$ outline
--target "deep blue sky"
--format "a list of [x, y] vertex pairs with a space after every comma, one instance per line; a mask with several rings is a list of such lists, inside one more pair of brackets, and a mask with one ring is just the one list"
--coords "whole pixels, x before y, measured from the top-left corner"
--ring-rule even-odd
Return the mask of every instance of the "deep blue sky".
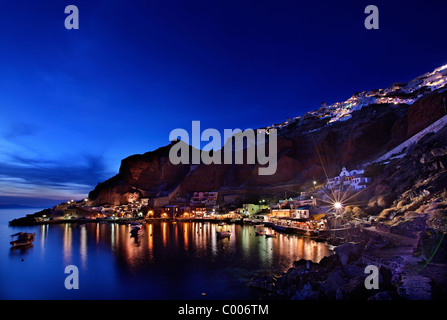
[[[31, 204], [36, 197], [63, 200], [84, 197], [95, 185], [117, 173], [121, 159], [133, 154], [146, 152], [167, 144], [170, 131], [176, 128], [191, 130], [191, 120], [201, 120], [202, 129], [255, 128], [273, 124], [318, 108], [323, 100], [328, 103], [346, 100], [353, 92], [385, 87], [395, 82], [406, 81], [447, 63], [447, 44], [445, 40], [447, 28], [447, 5], [445, 1], [246, 1], [242, 0], [126, 1], [99, 0], [77, 1], [46, 0], [34, 1], [17, 0], [0, 3], [0, 204]], [[380, 30], [364, 29], [364, 8], [369, 4], [378, 5], [380, 17]], [[66, 30], [64, 8], [71, 4], [77, 5], [80, 12], [80, 30]]]

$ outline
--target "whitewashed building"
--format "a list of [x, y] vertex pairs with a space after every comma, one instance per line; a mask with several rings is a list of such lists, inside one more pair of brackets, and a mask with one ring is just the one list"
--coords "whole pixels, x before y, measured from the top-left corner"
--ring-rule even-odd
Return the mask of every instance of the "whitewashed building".
[[349, 171], [343, 166], [341, 173], [337, 176], [333, 177], [329, 179], [326, 185], [326, 189], [342, 189], [344, 190], [349, 189], [354, 191], [358, 191], [365, 188], [371, 179], [364, 176], [364, 170], [355, 170]]

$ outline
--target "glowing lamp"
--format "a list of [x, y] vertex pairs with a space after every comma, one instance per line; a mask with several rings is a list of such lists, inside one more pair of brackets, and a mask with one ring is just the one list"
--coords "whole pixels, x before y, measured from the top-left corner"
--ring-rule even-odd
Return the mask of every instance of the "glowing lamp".
[[342, 208], [342, 204], [339, 202], [335, 202], [334, 204], [334, 208], [337, 209], [341, 209]]

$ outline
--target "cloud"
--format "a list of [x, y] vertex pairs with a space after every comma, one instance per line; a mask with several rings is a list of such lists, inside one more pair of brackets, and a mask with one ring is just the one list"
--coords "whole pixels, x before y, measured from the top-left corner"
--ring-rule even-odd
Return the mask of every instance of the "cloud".
[[[37, 125], [21, 122], [15, 122], [3, 127], [0, 133], [0, 196], [55, 199], [63, 200], [84, 198], [89, 191], [99, 182], [104, 180], [112, 174], [106, 167], [106, 160], [103, 154], [98, 154], [79, 151], [69, 149], [59, 150], [51, 146], [46, 146], [46, 150], [52, 155], [45, 154], [42, 141], [38, 136], [42, 130]], [[68, 150], [69, 154], [61, 155]]]
[[25, 123], [13, 123], [10, 127], [3, 135], [5, 139], [10, 141], [12, 140], [16, 140], [17, 138], [31, 136], [37, 133], [38, 129], [36, 125]]
[[106, 169], [105, 160], [103, 156], [90, 154], [68, 156], [64, 159], [58, 160], [28, 158], [15, 154], [10, 156], [10, 161], [0, 161], [0, 196], [37, 197], [52, 199], [82, 198], [99, 182], [104, 180], [109, 174]]

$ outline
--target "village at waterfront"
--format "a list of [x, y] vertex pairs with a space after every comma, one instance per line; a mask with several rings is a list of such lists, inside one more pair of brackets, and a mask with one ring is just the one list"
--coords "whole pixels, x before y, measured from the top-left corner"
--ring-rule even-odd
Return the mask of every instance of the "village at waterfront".
[[361, 226], [370, 225], [374, 218], [368, 215], [362, 215], [362, 209], [358, 206], [351, 205], [349, 199], [365, 190], [371, 182], [371, 178], [365, 176], [365, 170], [347, 170], [344, 166], [339, 175], [328, 179], [325, 184], [314, 180], [309, 183], [309, 190], [299, 192], [298, 196], [288, 198], [285, 190], [283, 199], [277, 199], [257, 197], [255, 203], [242, 203], [238, 208], [237, 203], [240, 198], [238, 194], [223, 195], [219, 196], [219, 192], [194, 192], [189, 199], [164, 197], [160, 198], [140, 198], [138, 192], [128, 194], [125, 204], [93, 206], [88, 198], [79, 201], [71, 200], [33, 214], [10, 221], [10, 225], [27, 225], [71, 223], [105, 222], [127, 224], [136, 222], [141, 223], [159, 221], [184, 221], [215, 222], [224, 225], [234, 223], [262, 225], [274, 229], [266, 236], [274, 236], [274, 231], [298, 234], [315, 238], [323, 239], [347, 232], [352, 229]]

